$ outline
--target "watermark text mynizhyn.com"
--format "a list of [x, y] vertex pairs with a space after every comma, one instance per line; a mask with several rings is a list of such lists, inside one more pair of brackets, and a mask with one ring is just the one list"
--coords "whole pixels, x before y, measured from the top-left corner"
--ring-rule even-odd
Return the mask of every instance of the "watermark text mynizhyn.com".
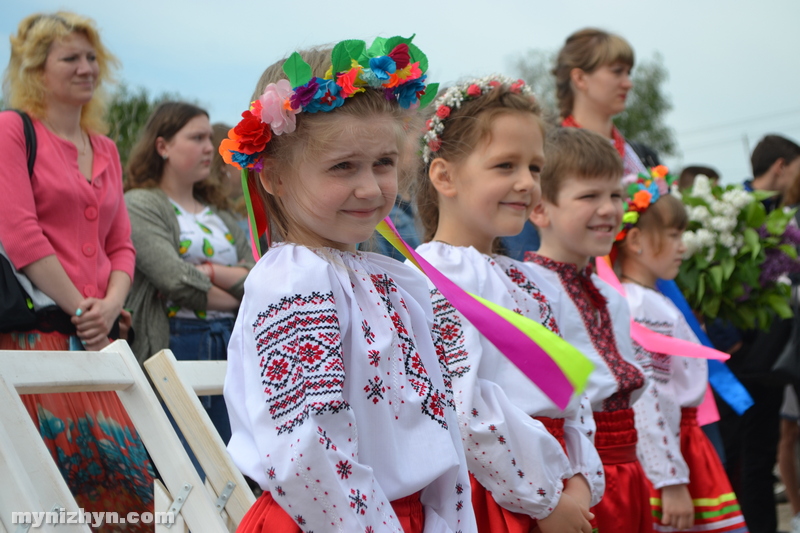
[[105, 524], [136, 524], [140, 523], [147, 524], [173, 524], [176, 516], [171, 512], [157, 512], [153, 513], [147, 512], [142, 513], [130, 512], [123, 516], [116, 512], [89, 512], [82, 509], [78, 511], [68, 511], [63, 508], [59, 510], [31, 512], [12, 512], [11, 524], [30, 524], [32, 528], [37, 528], [44, 524], [88, 524], [95, 528]]

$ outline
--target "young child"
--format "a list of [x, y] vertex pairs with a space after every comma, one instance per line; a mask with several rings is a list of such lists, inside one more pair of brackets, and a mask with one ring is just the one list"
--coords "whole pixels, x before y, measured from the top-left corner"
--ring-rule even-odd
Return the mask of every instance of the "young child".
[[[420, 255], [465, 290], [540, 322], [557, 334], [559, 330], [548, 300], [539, 288], [530, 266], [494, 252], [493, 246], [499, 236], [518, 235], [540, 196], [539, 175], [544, 164], [543, 126], [538, 105], [528, 85], [500, 76], [490, 76], [451, 87], [435, 101], [433, 118], [428, 120], [417, 201], [428, 242], [417, 248]], [[479, 530], [488, 533], [518, 532], [526, 533], [538, 527], [542, 532], [591, 532], [589, 507], [599, 501], [604, 491], [602, 464], [593, 445], [594, 424], [588, 401], [576, 394], [564, 412], [493, 346], [434, 290], [434, 306], [442, 331], [447, 333], [446, 350], [473, 489], [473, 499]]]
[[425, 57], [407, 38], [378, 39], [369, 49], [360, 41], [348, 40], [331, 49], [296, 53], [266, 69], [257, 87], [257, 97], [221, 149], [227, 158], [243, 166], [257, 165], [273, 236], [280, 240], [262, 257], [246, 280], [244, 297], [229, 346], [225, 394], [233, 431], [228, 450], [240, 469], [265, 491], [243, 520], [239, 532], [475, 532], [469, 483], [447, 371], [442, 358], [442, 339], [435, 325], [426, 279], [415, 269], [377, 254], [356, 252], [356, 244], [367, 240], [392, 207], [397, 189], [397, 164], [403, 144], [403, 108], [416, 107], [425, 90]]
[[[649, 378], [647, 389], [634, 406], [636, 427], [639, 435], [637, 453], [651, 484], [651, 500], [655, 528], [659, 531], [677, 531], [694, 527], [705, 532], [747, 532], [746, 526], [731, 486], [715, 450], [697, 423], [697, 408], [703, 401], [707, 385], [708, 369], [706, 360], [651, 353], [634, 344], [637, 357]], [[682, 203], [674, 196], [659, 193], [668, 191], [666, 179], [656, 177], [650, 184], [639, 182], [629, 184], [626, 222], [618, 237], [616, 264], [620, 267], [621, 277], [632, 316], [637, 322], [658, 333], [699, 343], [679, 309], [655, 288], [657, 279], [670, 280], [676, 278], [685, 249], [681, 238], [689, 220]]]
[[606, 490], [603, 500], [592, 509], [599, 532], [636, 533], [652, 531], [648, 490], [643, 470], [636, 457], [636, 433], [632, 406], [643, 390], [646, 378], [634, 358], [630, 335], [630, 314], [625, 301], [617, 292], [594, 275], [590, 258], [607, 255], [611, 249], [622, 218], [622, 162], [611, 144], [604, 138], [590, 131], [576, 128], [562, 128], [549, 134], [545, 150], [547, 162], [541, 176], [542, 201], [533, 208], [531, 220], [539, 229], [542, 240], [540, 251], [526, 255], [539, 277], [546, 281], [541, 288], [552, 304], [554, 315], [564, 339], [583, 352], [595, 365], [586, 389], [596, 421], [595, 445], [604, 465]]

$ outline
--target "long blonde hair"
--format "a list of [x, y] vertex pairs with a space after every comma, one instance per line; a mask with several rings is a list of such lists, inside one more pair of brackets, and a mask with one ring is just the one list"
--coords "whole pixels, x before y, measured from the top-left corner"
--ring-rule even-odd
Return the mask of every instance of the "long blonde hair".
[[103, 117], [106, 100], [102, 87], [102, 83], [113, 81], [112, 70], [120, 63], [102, 44], [99, 33], [93, 20], [70, 12], [60, 11], [53, 14], [33, 14], [20, 21], [17, 34], [10, 37], [11, 49], [11, 57], [3, 78], [3, 94], [8, 106], [26, 111], [38, 120], [45, 117], [47, 91], [43, 81], [44, 66], [52, 43], [65, 38], [73, 33], [79, 33], [85, 36], [94, 49], [99, 69], [95, 92], [89, 103], [83, 106], [81, 114], [81, 128], [96, 133], [106, 133], [108, 129]]

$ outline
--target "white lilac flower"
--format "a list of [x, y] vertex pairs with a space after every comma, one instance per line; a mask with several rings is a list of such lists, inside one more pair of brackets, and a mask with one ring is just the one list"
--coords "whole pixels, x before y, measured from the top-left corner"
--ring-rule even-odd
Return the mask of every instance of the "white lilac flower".
[[733, 235], [729, 233], [723, 233], [719, 235], [719, 242], [724, 246], [730, 248], [735, 245], [735, 239]]
[[684, 259], [687, 259], [694, 255], [700, 248], [696, 234], [692, 231], [685, 231], [682, 236], [682, 240], [686, 250], [684, 254]]
[[707, 208], [702, 205], [697, 206], [693, 206], [687, 207], [687, 214], [690, 221], [701, 222], [699, 223], [703, 224], [710, 218], [710, 214]]

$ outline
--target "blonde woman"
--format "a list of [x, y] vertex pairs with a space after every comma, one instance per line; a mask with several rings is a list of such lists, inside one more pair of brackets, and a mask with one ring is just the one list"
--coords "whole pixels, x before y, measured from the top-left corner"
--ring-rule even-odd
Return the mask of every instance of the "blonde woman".
[[[114, 142], [104, 136], [102, 84], [109, 79], [116, 60], [102, 44], [92, 20], [69, 12], [30, 15], [20, 23], [17, 34], [11, 37], [11, 57], [4, 79], [4, 95], [7, 105], [25, 111], [32, 119], [37, 141], [37, 156], [31, 176], [27, 169], [26, 142], [21, 117], [13, 112], [0, 112], [0, 153], [4, 154], [0, 172], [0, 237], [11, 263], [57, 304], [55, 308], [39, 317], [32, 330], [0, 333], [0, 349], [43, 350], [102, 349], [125, 323], [122, 307], [133, 277], [135, 254], [130, 235], [130, 224], [123, 198], [120, 160]], [[152, 509], [152, 468], [143, 445], [115, 393], [28, 394], [22, 398], [79, 504], [86, 511], [146, 512]]]

